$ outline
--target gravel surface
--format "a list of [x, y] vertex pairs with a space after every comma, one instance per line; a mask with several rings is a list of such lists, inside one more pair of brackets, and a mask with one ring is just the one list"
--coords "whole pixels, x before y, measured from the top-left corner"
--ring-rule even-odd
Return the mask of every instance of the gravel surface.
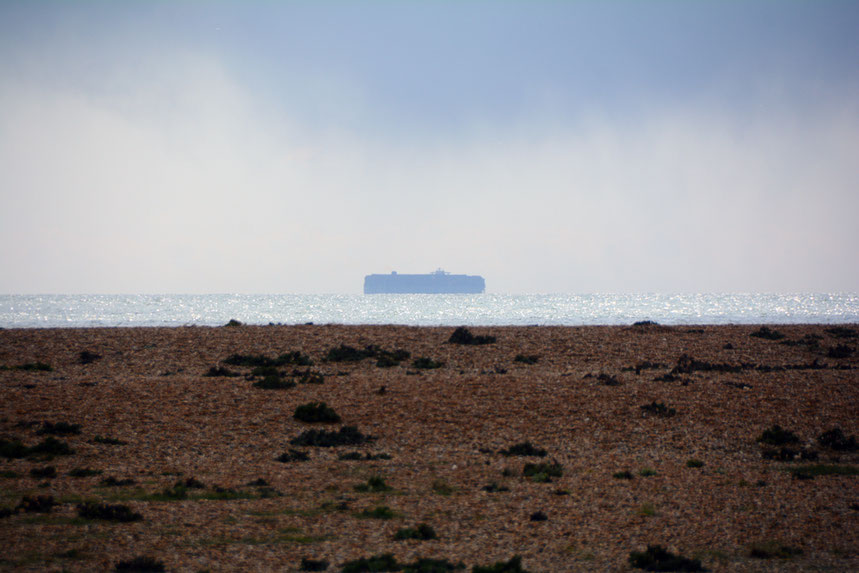
[[[624, 327], [472, 327], [474, 336], [495, 336], [496, 342], [475, 345], [449, 344], [452, 328], [330, 325], [0, 330], [0, 513], [0, 571], [111, 571], [120, 561], [148, 555], [172, 571], [299, 571], [303, 558], [328, 561], [333, 572], [352, 560], [391, 552], [401, 565], [425, 556], [471, 567], [521, 557], [525, 571], [631, 571], [630, 554], [656, 544], [714, 571], [859, 571], [859, 455], [848, 439], [859, 434], [859, 326], [811, 325], [668, 327], [647, 324]], [[143, 519], [125, 522], [80, 517], [78, 506], [87, 500], [125, 506]], [[340, 423], [305, 423], [293, 418], [296, 406], [323, 401], [341, 417]], [[326, 447], [290, 443], [309, 429], [368, 442]], [[268, 374], [226, 360], [235, 355], [283, 358]], [[395, 540], [397, 531], [429, 524], [438, 538]], [[798, 440], [768, 445], [758, 439], [776, 424]], [[358, 349], [357, 361], [329, 361], [328, 352], [343, 345]], [[836, 427], [845, 435], [840, 448], [818, 438]], [[49, 437], [69, 445], [73, 454], [51, 456]], [[35, 496], [51, 496], [55, 505], [40, 513]], [[388, 520], [364, 516], [380, 506], [391, 509]], [[510, 455], [509, 448], [528, 442], [532, 455]], [[438, 368], [415, 368], [417, 358], [429, 358]], [[238, 375], [205, 376], [215, 366]], [[289, 387], [266, 390], [264, 381]], [[410, 353], [397, 363], [396, 349]]]

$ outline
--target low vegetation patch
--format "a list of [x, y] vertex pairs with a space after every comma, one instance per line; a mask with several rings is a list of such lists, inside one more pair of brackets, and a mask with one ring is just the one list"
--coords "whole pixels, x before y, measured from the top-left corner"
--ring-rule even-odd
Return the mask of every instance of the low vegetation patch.
[[749, 555], [754, 558], [763, 559], [769, 559], [773, 558], [784, 559], [788, 559], [803, 553], [802, 549], [794, 547], [775, 541], [761, 541], [753, 544], [749, 546]]
[[28, 513], [49, 513], [54, 505], [57, 505], [54, 499], [51, 495], [39, 495], [37, 496], [24, 496], [15, 509], [15, 511], [22, 511]]
[[657, 472], [651, 468], [643, 468], [637, 473], [642, 477], [651, 477], [657, 475]]
[[78, 424], [73, 424], [66, 422], [57, 422], [56, 424], [46, 421], [36, 433], [40, 435], [58, 435], [62, 436], [73, 435], [81, 434], [81, 426]]
[[630, 566], [648, 571], [663, 571], [692, 572], [705, 571], [699, 560], [687, 558], [679, 555], [675, 555], [659, 545], [649, 545], [646, 551], [642, 552], [631, 552], [629, 556]]
[[30, 476], [37, 479], [51, 479], [57, 477], [57, 472], [54, 466], [47, 466], [46, 467], [36, 468], [31, 468], [29, 472]]
[[290, 441], [290, 444], [301, 447], [332, 447], [352, 445], [359, 445], [375, 441], [374, 437], [362, 434], [355, 426], [343, 426], [338, 431], [318, 430], [315, 429], [307, 430], [295, 438]]
[[762, 326], [756, 331], [750, 334], [751, 337], [755, 337], [764, 339], [769, 340], [778, 340], [782, 339], [786, 336], [778, 331], [770, 328], [766, 326]]
[[851, 356], [855, 352], [855, 348], [840, 344], [829, 348], [827, 352], [827, 357], [836, 359], [847, 358]]
[[757, 439], [758, 442], [765, 444], [778, 446], [796, 443], [800, 441], [799, 437], [791, 431], [782, 428], [777, 424], [764, 431]]
[[264, 355], [250, 355], [234, 354], [223, 360], [225, 364], [242, 367], [281, 367], [289, 365], [305, 366], [309, 366], [313, 364], [311, 359], [299, 351], [285, 352], [274, 359]]
[[86, 350], [80, 352], [78, 356], [78, 360], [79, 364], [84, 365], [90, 364], [102, 358], [102, 356], [96, 353]]
[[434, 369], [441, 368], [444, 364], [443, 362], [437, 361], [427, 357], [419, 357], [413, 361], [412, 366], [417, 369]]
[[355, 491], [364, 492], [383, 492], [392, 490], [393, 488], [386, 484], [385, 480], [379, 476], [373, 476], [368, 479], [367, 483], [354, 486]]
[[434, 529], [429, 524], [422, 523], [413, 528], [401, 528], [395, 533], [394, 540], [401, 540], [413, 539], [417, 540], [426, 540], [437, 539], [437, 535]]
[[643, 405], [640, 407], [645, 413], [659, 417], [673, 417], [676, 413], [676, 409], [667, 406], [663, 403], [654, 401], [649, 404]]
[[339, 423], [342, 419], [335, 411], [324, 402], [312, 402], [296, 407], [293, 417], [297, 420], [307, 423]]
[[458, 327], [451, 335], [448, 340], [448, 343], [464, 345], [481, 345], [495, 343], [497, 339], [495, 336], [482, 335], [474, 335], [466, 327]]
[[253, 383], [253, 386], [261, 389], [272, 390], [289, 389], [296, 386], [296, 382], [284, 378], [279, 374], [270, 374], [265, 376], [260, 380]]
[[10, 440], [0, 439], [0, 456], [10, 459], [33, 458], [45, 458], [50, 459], [54, 456], [67, 455], [72, 455], [76, 452], [66, 443], [58, 440], [51, 435], [37, 444], [29, 447], [24, 445], [20, 440]]
[[543, 512], [542, 511], [538, 511], [533, 513], [530, 515], [530, 521], [544, 521], [548, 520], [548, 516]]
[[603, 385], [608, 386], [618, 386], [622, 383], [614, 376], [609, 374], [604, 373], [600, 373], [597, 377], [597, 381]]
[[622, 472], [617, 472], [613, 474], [613, 478], [617, 479], [621, 479], [632, 480], [633, 478], [633, 474], [629, 471], [620, 471]]
[[551, 477], [561, 477], [563, 474], [563, 467], [557, 463], [527, 463], [523, 469], [523, 476], [528, 477], [533, 481], [540, 483], [546, 483], [551, 482]]
[[323, 571], [327, 570], [329, 566], [329, 562], [325, 560], [318, 560], [307, 558], [302, 558], [300, 566], [300, 571], [310, 571], [314, 572]]
[[851, 452], [859, 450], [859, 445], [855, 436], [846, 436], [838, 426], [823, 433], [817, 438], [821, 446], [837, 451]]
[[836, 338], [843, 339], [851, 339], [859, 337], [859, 333], [854, 329], [846, 327], [838, 326], [828, 328], [824, 331]]
[[704, 466], [705, 465], [703, 461], [696, 459], [690, 459], [686, 461], [686, 466], [690, 468], [700, 468]]
[[356, 514], [355, 517], [363, 519], [378, 519], [387, 520], [396, 517], [396, 513], [387, 506], [378, 506], [372, 509], [366, 509]]
[[338, 455], [338, 460], [351, 461], [363, 461], [388, 460], [392, 459], [391, 455], [386, 453], [373, 454], [369, 453], [363, 454], [359, 452], [349, 452]]
[[14, 370], [25, 371], [44, 372], [48, 372], [53, 371], [52, 365], [38, 361], [36, 362], [31, 362], [18, 365], [11, 368]]
[[532, 365], [537, 363], [539, 359], [539, 355], [529, 355], [517, 354], [514, 358], [514, 362], [523, 363], [523, 364]]
[[86, 519], [102, 520], [118, 522], [129, 522], [138, 521], [143, 519], [142, 515], [131, 510], [128, 506], [119, 504], [113, 505], [105, 503], [91, 502], [86, 502], [77, 506], [78, 513], [79, 517]]
[[510, 490], [507, 486], [500, 485], [496, 482], [492, 482], [487, 485], [482, 487], [481, 490], [489, 493], [493, 493], [506, 492]]
[[859, 475], [859, 467], [849, 465], [829, 464], [810, 464], [795, 467], [788, 469], [794, 477], [800, 479], [812, 479], [818, 476], [836, 475], [849, 476], [854, 476]]
[[537, 457], [544, 457], [547, 455], [547, 451], [543, 449], [534, 447], [530, 442], [526, 441], [512, 446], [505, 450], [498, 452], [507, 457], [513, 456], [530, 457], [532, 456]]
[[276, 458], [279, 462], [285, 463], [298, 462], [309, 461], [309, 455], [305, 452], [298, 450], [290, 449]]
[[93, 442], [102, 444], [107, 445], [127, 445], [127, 442], [122, 440], [110, 437], [105, 437], [97, 435], [93, 438]]
[[217, 367], [213, 366], [202, 376], [209, 377], [237, 377], [241, 375], [222, 366]]

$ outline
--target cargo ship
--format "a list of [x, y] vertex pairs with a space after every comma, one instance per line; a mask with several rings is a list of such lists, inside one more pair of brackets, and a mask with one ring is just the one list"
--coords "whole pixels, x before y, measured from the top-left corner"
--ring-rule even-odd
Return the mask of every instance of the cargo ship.
[[365, 276], [364, 283], [364, 294], [381, 294], [386, 293], [409, 294], [468, 294], [483, 293], [485, 289], [485, 281], [483, 277], [474, 275], [452, 274], [439, 269], [437, 271], [427, 274], [399, 274], [395, 272], [388, 274], [373, 274]]

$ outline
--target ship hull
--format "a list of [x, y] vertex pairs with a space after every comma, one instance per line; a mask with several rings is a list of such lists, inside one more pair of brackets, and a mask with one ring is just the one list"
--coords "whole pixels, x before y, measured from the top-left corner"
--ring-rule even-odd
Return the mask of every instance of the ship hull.
[[425, 274], [402, 274], [392, 273], [387, 275], [379, 274], [366, 275], [364, 282], [364, 294], [476, 294], [485, 292], [485, 280], [480, 276], [444, 274], [439, 273]]

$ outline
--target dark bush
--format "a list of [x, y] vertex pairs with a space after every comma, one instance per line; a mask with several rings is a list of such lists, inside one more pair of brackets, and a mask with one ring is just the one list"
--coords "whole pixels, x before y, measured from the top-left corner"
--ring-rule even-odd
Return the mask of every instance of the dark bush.
[[417, 369], [435, 369], [440, 368], [445, 364], [442, 362], [434, 361], [433, 359], [425, 357], [421, 357], [413, 360], [412, 366]]
[[388, 506], [379, 506], [372, 509], [366, 509], [355, 515], [359, 518], [388, 520], [393, 518], [396, 514]]
[[330, 407], [324, 402], [313, 402], [297, 406], [293, 417], [297, 420], [307, 423], [339, 423], [341, 420], [340, 416]]
[[620, 471], [622, 472], [617, 472], [612, 475], [616, 479], [623, 479], [632, 480], [633, 478], [633, 474], [629, 471]]
[[369, 478], [366, 484], [361, 484], [354, 486], [354, 490], [361, 492], [383, 492], [392, 490], [392, 488], [386, 484], [384, 479], [379, 476], [374, 476]]
[[487, 485], [482, 487], [481, 490], [490, 493], [506, 492], [509, 491], [509, 488], [505, 486], [499, 486], [496, 482], [492, 482]]
[[704, 466], [705, 465], [703, 461], [696, 459], [690, 459], [686, 461], [686, 466], [690, 468], [700, 468]]
[[26, 457], [31, 450], [18, 440], [10, 441], [4, 439], [0, 439], [0, 456], [10, 459], [18, 459]]
[[166, 571], [164, 564], [150, 557], [143, 556], [139, 556], [132, 559], [120, 561], [114, 566], [114, 573], [161, 573]]
[[400, 364], [403, 360], [407, 360], [412, 355], [407, 351], [398, 349], [393, 351], [394, 352], [379, 349], [376, 355], [377, 359], [376, 367], [383, 367], [383, 368], [396, 366]]
[[786, 336], [781, 333], [766, 326], [762, 326], [760, 329], [750, 334], [751, 337], [755, 337], [764, 339], [769, 340], [778, 340], [782, 339]]
[[74, 468], [68, 472], [68, 476], [78, 478], [99, 475], [103, 472], [100, 470], [95, 470], [87, 468]]
[[96, 353], [91, 352], [87, 350], [79, 352], [79, 364], [86, 365], [92, 363], [102, 358], [102, 356]]
[[345, 562], [342, 569], [342, 573], [369, 573], [400, 571], [402, 567], [391, 553], [388, 553], [379, 555]]
[[16, 510], [31, 513], [49, 513], [54, 505], [57, 505], [52, 496], [48, 495], [40, 496], [24, 496], [16, 508]]
[[621, 384], [619, 380], [614, 376], [602, 373], [597, 376], [597, 380], [602, 384], [606, 386], [617, 386]]
[[99, 485], [107, 487], [123, 487], [133, 485], [136, 483], [134, 479], [130, 478], [118, 479], [112, 476], [109, 476], [99, 481]]
[[56, 469], [52, 466], [48, 466], [41, 468], [31, 468], [29, 472], [30, 476], [37, 479], [46, 479], [55, 478], [57, 475]]
[[491, 565], [481, 566], [475, 565], [472, 569], [472, 573], [527, 573], [527, 571], [521, 567], [521, 556], [513, 556], [509, 561], [505, 562], [501, 561]]
[[779, 446], [788, 444], [797, 443], [801, 440], [793, 432], [783, 429], [777, 424], [766, 430], [757, 438], [757, 441], [766, 444]]
[[663, 571], [690, 572], [705, 571], [698, 559], [691, 559], [677, 555], [671, 553], [662, 547], [657, 545], [648, 545], [646, 552], [631, 552], [629, 556], [629, 562], [633, 567], [649, 571]]
[[466, 327], [457, 327], [448, 340], [449, 343], [465, 345], [481, 345], [495, 343], [497, 338], [493, 336], [475, 336]]
[[253, 383], [253, 386], [262, 389], [289, 389], [295, 387], [296, 383], [291, 380], [287, 380], [283, 378], [278, 374], [264, 376], [264, 378]]
[[512, 446], [505, 450], [498, 452], [505, 456], [515, 456], [528, 457], [532, 456], [537, 457], [545, 457], [547, 454], [546, 450], [539, 448], [535, 448], [530, 442], [526, 441]]
[[364, 460], [368, 461], [381, 460], [390, 460], [391, 456], [386, 453], [373, 454], [369, 453], [363, 455], [359, 452], [347, 452], [339, 455], [337, 459], [347, 461], [357, 461]]
[[376, 352], [374, 348], [370, 347], [364, 350], [360, 350], [342, 343], [339, 347], [331, 348], [326, 355], [326, 360], [330, 362], [358, 362], [374, 356]]
[[532, 513], [530, 517], [530, 521], [544, 521], [549, 520], [547, 516], [544, 512], [540, 511], [539, 511]]
[[514, 362], [524, 363], [525, 364], [532, 365], [537, 363], [539, 359], [539, 355], [529, 355], [517, 354], [514, 358]]
[[298, 450], [293, 449], [289, 449], [288, 451], [280, 455], [277, 459], [277, 461], [285, 463], [307, 461], [309, 460], [309, 455], [305, 452]]
[[676, 409], [668, 407], [663, 403], [654, 401], [652, 403], [644, 405], [640, 407], [645, 413], [651, 414], [660, 417], [673, 417], [676, 413]]
[[14, 367], [14, 369], [24, 371], [53, 371], [52, 365], [38, 361], [34, 363], [25, 363]]
[[855, 351], [855, 349], [846, 345], [840, 345], [829, 348], [827, 354], [828, 358], [834, 358], [838, 359], [850, 357]]
[[280, 367], [288, 365], [308, 366], [313, 364], [310, 358], [304, 355], [299, 350], [282, 354], [276, 358], [271, 358], [264, 355], [251, 355], [233, 354], [223, 361], [226, 364], [234, 366], [247, 367]]
[[438, 539], [435, 530], [428, 524], [421, 523], [414, 528], [401, 528], [395, 533], [394, 540], [401, 540], [414, 539], [419, 540], [425, 540]]
[[854, 436], [846, 436], [840, 428], [836, 427], [825, 432], [818, 437], [818, 442], [824, 447], [838, 451], [855, 451], [859, 448], [859, 444]]
[[836, 338], [843, 339], [848, 339], [857, 338], [859, 335], [855, 329], [844, 327], [837, 326], [829, 328], [824, 331]]
[[319, 430], [313, 429], [305, 431], [289, 442], [295, 446], [334, 447], [348, 445], [359, 445], [373, 441], [374, 437], [362, 434], [355, 426], [343, 426], [336, 432], [325, 430]]
[[239, 374], [228, 369], [223, 367], [216, 367], [212, 366], [203, 376], [208, 377], [235, 377], [239, 376]]
[[81, 433], [81, 426], [78, 424], [72, 424], [65, 422], [52, 423], [46, 421], [36, 433], [40, 435], [48, 434], [51, 435], [75, 435]]
[[561, 477], [563, 474], [563, 469], [561, 465], [556, 463], [540, 463], [536, 464], [528, 463], [523, 467], [523, 476], [531, 478], [533, 481], [543, 483], [550, 482], [552, 477]]
[[314, 571], [314, 572], [327, 570], [329, 566], [329, 562], [324, 560], [317, 560], [306, 558], [302, 558], [300, 568], [301, 571]]
[[41, 442], [29, 448], [28, 455], [43, 455], [49, 457], [63, 455], [72, 455], [75, 453], [73, 449], [68, 446], [65, 442], [62, 442], [51, 436], [50, 436]]
[[128, 506], [119, 504], [113, 505], [105, 503], [91, 502], [86, 502], [77, 506], [79, 517], [86, 519], [95, 519], [120, 522], [130, 522], [142, 520], [142, 515], [131, 510]]

